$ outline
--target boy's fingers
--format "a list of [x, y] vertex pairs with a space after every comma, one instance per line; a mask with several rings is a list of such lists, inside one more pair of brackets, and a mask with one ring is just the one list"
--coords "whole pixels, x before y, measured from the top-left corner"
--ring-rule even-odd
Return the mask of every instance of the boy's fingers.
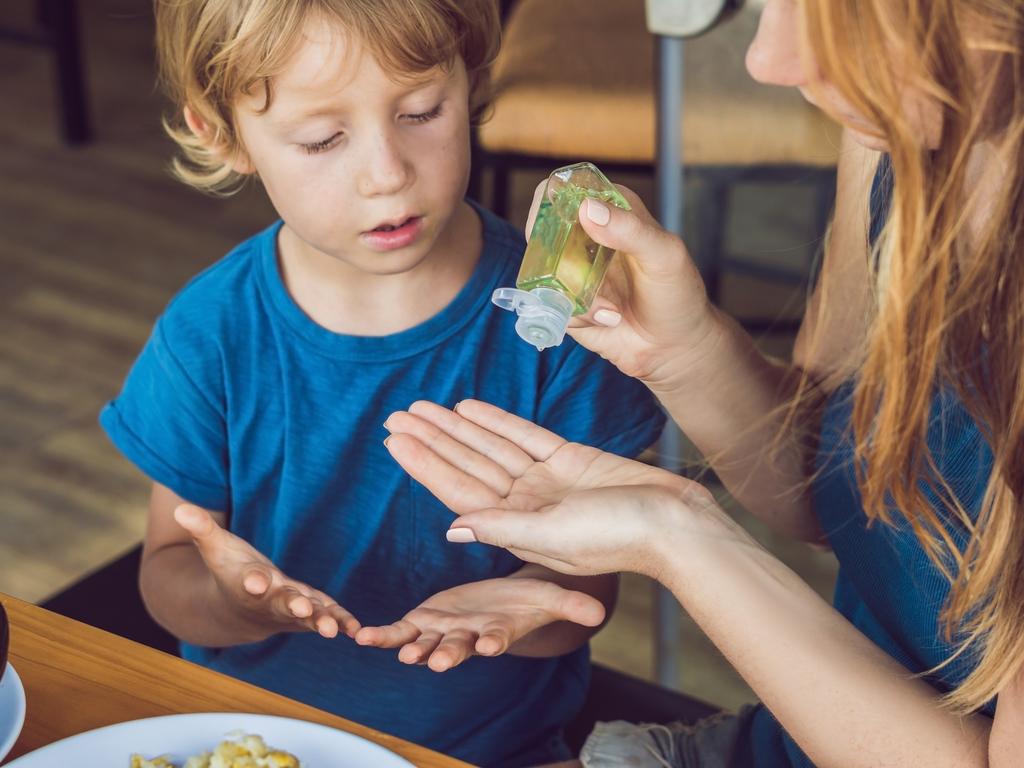
[[477, 639], [477, 635], [467, 630], [450, 630], [445, 636], [428, 659], [428, 667], [434, 672], [444, 672], [460, 664], [471, 656]]
[[359, 630], [355, 637], [356, 644], [387, 648], [399, 647], [411, 643], [420, 636], [420, 629], [410, 622], [403, 619], [390, 625], [377, 627], [365, 627]]
[[346, 609], [330, 596], [320, 590], [310, 589], [309, 596], [313, 599], [320, 602], [337, 624], [338, 629], [350, 637], [354, 637], [361, 627], [360, 622]]
[[481, 656], [496, 656], [504, 653], [509, 647], [511, 640], [510, 628], [503, 623], [491, 622], [482, 629], [475, 645], [475, 651]]
[[398, 656], [400, 662], [408, 664], [418, 664], [427, 658], [435, 649], [442, 639], [441, 633], [434, 631], [428, 631], [422, 633], [417, 640], [403, 646], [400, 650]]
[[560, 619], [589, 627], [599, 626], [604, 620], [606, 613], [604, 605], [594, 597], [583, 592], [561, 589], [562, 594], [557, 597], [552, 613]]
[[259, 597], [265, 594], [270, 587], [272, 580], [272, 576], [263, 566], [253, 566], [244, 573], [242, 580], [243, 588], [251, 596]]
[[175, 508], [173, 515], [176, 522], [190, 534], [196, 544], [201, 550], [206, 549], [217, 542], [222, 534], [227, 532], [218, 524], [207, 510], [192, 504], [182, 504]]
[[292, 621], [307, 619], [312, 613], [312, 606], [309, 600], [295, 589], [289, 586], [280, 586], [273, 590], [269, 597], [269, 607], [281, 620]]
[[340, 629], [350, 638], [355, 638], [356, 634], [361, 630], [361, 624], [352, 614], [337, 603], [333, 603], [328, 605], [327, 609], [337, 622]]
[[312, 621], [316, 631], [323, 637], [330, 639], [336, 637], [339, 631], [339, 624], [326, 607], [318, 601], [313, 602], [313, 610]]

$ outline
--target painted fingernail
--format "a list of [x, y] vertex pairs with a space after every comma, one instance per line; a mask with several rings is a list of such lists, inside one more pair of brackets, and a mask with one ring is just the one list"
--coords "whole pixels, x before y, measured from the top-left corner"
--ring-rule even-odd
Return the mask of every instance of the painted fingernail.
[[587, 198], [587, 210], [586, 212], [588, 219], [597, 224], [603, 226], [609, 223], [610, 217], [610, 212], [607, 206], [601, 202], [592, 198]]
[[594, 321], [599, 324], [608, 327], [615, 327], [621, 322], [622, 316], [617, 312], [605, 309], [600, 309], [593, 314]]
[[475, 535], [471, 529], [463, 527], [449, 529], [446, 534], [447, 540], [452, 543], [470, 543], [478, 541]]

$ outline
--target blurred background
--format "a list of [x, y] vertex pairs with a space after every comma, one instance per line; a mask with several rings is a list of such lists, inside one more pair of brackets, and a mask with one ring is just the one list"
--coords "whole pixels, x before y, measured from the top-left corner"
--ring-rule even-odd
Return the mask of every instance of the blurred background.
[[[276, 217], [257, 184], [228, 199], [210, 199], [173, 180], [167, 170], [173, 147], [159, 123], [167, 108], [155, 85], [151, 4], [143, 0], [94, 0], [79, 3], [75, 28], [81, 55], [65, 67], [65, 91], [61, 91], [58, 54], [34, 29], [60, 37], [60, 3], [3, 0], [0, 11], [0, 361], [0, 591], [35, 603], [50, 600], [137, 548], [143, 533], [149, 484], [107, 441], [96, 421], [103, 402], [113, 397], [164, 305], [188, 279]], [[826, 150], [835, 140], [801, 104], [773, 111], [750, 109], [752, 97], [777, 102], [778, 92], [765, 88], [750, 97], [742, 70], [742, 53], [756, 26], [757, 3], [689, 47], [687, 87], [684, 160], [699, 165], [686, 175], [685, 238], [699, 262], [713, 270], [717, 301], [748, 324], [766, 350], [786, 356], [822, 243], [821, 170], [831, 165]], [[507, 16], [509, 45], [496, 72], [498, 96], [494, 122], [481, 132], [479, 195], [519, 225], [525, 218], [534, 186], [556, 164], [558, 136], [546, 135], [531, 144], [515, 117], [517, 102], [545, 115], [544, 72], [518, 73], [515, 66], [537, 57], [528, 46], [541, 39], [536, 24], [558, 39], [550, 14], [555, 7], [571, 10], [580, 0], [522, 0]], [[649, 126], [616, 148], [616, 131], [590, 157], [618, 181], [634, 188], [654, 211], [655, 183], [644, 138], [653, 133], [651, 93], [654, 47], [643, 26], [643, 2], [622, 0], [608, 5], [614, 15], [629, 12], [631, 21], [617, 18], [616, 78], [603, 78], [611, 93], [584, 86], [562, 65], [542, 68], [568, 79], [569, 90], [591, 100], [583, 108], [615, 115], [628, 107], [632, 125]], [[644, 679], [654, 678], [652, 586], [639, 577], [625, 576], [618, 611], [594, 643], [595, 660]], [[679, 672], [673, 686], [706, 701], [732, 709], [754, 697], [694, 625], [684, 617], [675, 640]], [[736, 517], [825, 596], [830, 594], [836, 570], [832, 555], [775, 537], [732, 504]], [[631, 23], [640, 52], [622, 50]], [[783, 146], [760, 146], [757, 136], [781, 137]], [[568, 137], [587, 127], [569, 120]], [[110, 608], [117, 612], [120, 594], [109, 593]]]

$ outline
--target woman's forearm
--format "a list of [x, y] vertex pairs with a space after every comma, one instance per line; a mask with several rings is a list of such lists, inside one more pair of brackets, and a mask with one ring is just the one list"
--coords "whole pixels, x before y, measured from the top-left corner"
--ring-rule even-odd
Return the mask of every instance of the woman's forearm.
[[264, 625], [258, 624], [244, 615], [226, 600], [194, 545], [187, 543], [164, 547], [144, 557], [140, 572], [140, 590], [147, 609], [155, 621], [176, 637], [185, 642], [208, 647], [224, 647], [258, 641], [266, 638], [272, 632]]
[[700, 511], [680, 510], [681, 523], [657, 538], [659, 576], [817, 766], [856, 768], [863, 766], [985, 766], [990, 719], [977, 715], [960, 718], [940, 708], [938, 693], [884, 653], [822, 599], [795, 574], [756, 543], [716, 506]]
[[790, 536], [816, 542], [822, 536], [807, 493], [810, 455], [806, 436], [814, 432], [813, 413], [804, 408], [793, 414], [795, 421], [782, 432], [801, 375], [797, 369], [766, 358], [755, 346], [751, 337], [731, 318], [712, 307], [711, 330], [706, 337], [705, 350], [690, 362], [680, 377], [652, 390], [689, 438], [703, 454], [734, 498], [752, 513]]

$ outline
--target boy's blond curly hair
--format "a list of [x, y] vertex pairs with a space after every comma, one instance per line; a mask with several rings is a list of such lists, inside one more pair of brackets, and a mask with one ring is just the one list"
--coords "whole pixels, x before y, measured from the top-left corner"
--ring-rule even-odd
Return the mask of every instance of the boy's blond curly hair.
[[[470, 80], [470, 114], [477, 123], [490, 102], [489, 69], [500, 44], [499, 15], [495, 0], [155, 0], [158, 62], [161, 82], [175, 105], [175, 113], [164, 121], [165, 128], [184, 153], [171, 162], [177, 178], [205, 192], [230, 195], [244, 178], [231, 168], [244, 154], [233, 117], [233, 105], [238, 97], [262, 87], [267, 110], [272, 100], [271, 78], [282, 70], [297, 43], [306, 20], [313, 14], [340, 24], [364, 43], [383, 69], [395, 73], [413, 75], [453, 64], [457, 55], [464, 61]], [[206, 134], [199, 138], [184, 124], [183, 109], [187, 106], [206, 124]]]

